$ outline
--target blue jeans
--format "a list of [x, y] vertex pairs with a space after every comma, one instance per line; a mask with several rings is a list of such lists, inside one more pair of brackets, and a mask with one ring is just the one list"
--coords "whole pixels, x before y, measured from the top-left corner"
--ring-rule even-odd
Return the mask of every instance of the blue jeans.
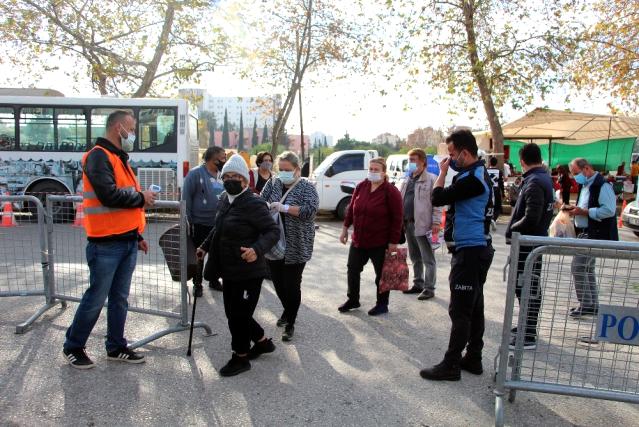
[[126, 348], [127, 342], [124, 336], [124, 327], [127, 315], [129, 291], [132, 275], [136, 265], [137, 253], [137, 241], [114, 241], [101, 243], [89, 242], [86, 248], [86, 256], [90, 272], [89, 287], [84, 294], [77, 310], [73, 321], [66, 333], [65, 349], [84, 348], [88, 338], [98, 319], [104, 304], [108, 296], [107, 315], [107, 334], [105, 344], [108, 352]]

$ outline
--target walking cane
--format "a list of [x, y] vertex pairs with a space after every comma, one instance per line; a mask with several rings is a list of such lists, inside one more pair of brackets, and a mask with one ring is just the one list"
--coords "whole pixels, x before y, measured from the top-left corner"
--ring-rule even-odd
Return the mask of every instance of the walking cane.
[[191, 356], [192, 338], [193, 337], [194, 321], [196, 308], [197, 298], [197, 297], [194, 291], [194, 293], [193, 306], [190, 327], [189, 341], [188, 344], [187, 356]]
[[[195, 291], [195, 287], [194, 285], [193, 300], [193, 305], [191, 321], [190, 326], [189, 340], [188, 345], [187, 356], [191, 356], [192, 338], [193, 337], [194, 321], [196, 308], [197, 298], [197, 292]], [[198, 265], [198, 271], [202, 271], [203, 264], [203, 260], [199, 260], [197, 261]]]

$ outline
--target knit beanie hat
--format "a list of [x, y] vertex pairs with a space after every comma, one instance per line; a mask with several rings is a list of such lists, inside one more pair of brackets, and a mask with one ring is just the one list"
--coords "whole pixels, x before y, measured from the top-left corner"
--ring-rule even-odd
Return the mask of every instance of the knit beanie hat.
[[240, 175], [249, 181], [249, 171], [246, 162], [242, 156], [238, 154], [234, 154], [226, 161], [222, 169], [222, 177], [228, 173], [235, 173]]

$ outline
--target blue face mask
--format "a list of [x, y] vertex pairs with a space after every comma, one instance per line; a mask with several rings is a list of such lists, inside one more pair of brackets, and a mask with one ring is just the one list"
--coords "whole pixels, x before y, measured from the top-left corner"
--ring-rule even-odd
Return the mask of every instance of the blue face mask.
[[451, 159], [449, 165], [450, 169], [457, 172], [458, 172], [465, 167], [462, 166], [458, 166], [457, 161], [458, 163], [458, 160], [461, 155], [461, 152], [457, 157], [457, 159]]
[[293, 171], [280, 171], [278, 175], [278, 177], [282, 182], [284, 185], [288, 185], [292, 184], [295, 180], [295, 175]]
[[412, 162], [408, 164], [408, 173], [413, 173], [417, 168], [417, 164]]
[[583, 173], [580, 173], [575, 176], [574, 177], [575, 181], [580, 185], [584, 185], [587, 183], [587, 179]]

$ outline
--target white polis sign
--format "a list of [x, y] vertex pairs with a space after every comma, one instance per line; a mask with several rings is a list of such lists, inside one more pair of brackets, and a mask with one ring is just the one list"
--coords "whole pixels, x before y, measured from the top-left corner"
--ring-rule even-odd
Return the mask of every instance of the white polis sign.
[[639, 307], [629, 307], [600, 305], [597, 320], [596, 340], [600, 341], [628, 345], [639, 345]]

